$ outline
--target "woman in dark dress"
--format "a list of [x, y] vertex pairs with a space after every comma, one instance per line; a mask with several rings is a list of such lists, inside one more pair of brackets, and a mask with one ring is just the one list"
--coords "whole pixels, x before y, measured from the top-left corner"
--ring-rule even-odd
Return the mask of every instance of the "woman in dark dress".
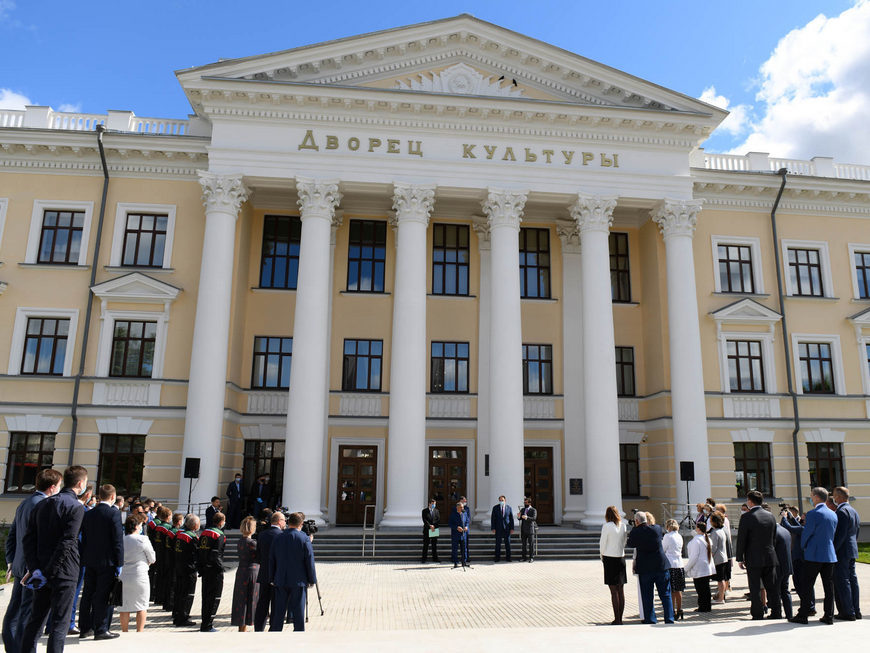
[[256, 581], [259, 570], [259, 560], [256, 541], [251, 537], [255, 530], [256, 524], [253, 517], [248, 516], [241, 522], [240, 529], [242, 536], [238, 543], [239, 564], [236, 575], [233, 593], [231, 616], [231, 625], [238, 626], [239, 632], [245, 632], [248, 626], [252, 626], [258, 598], [258, 585]]

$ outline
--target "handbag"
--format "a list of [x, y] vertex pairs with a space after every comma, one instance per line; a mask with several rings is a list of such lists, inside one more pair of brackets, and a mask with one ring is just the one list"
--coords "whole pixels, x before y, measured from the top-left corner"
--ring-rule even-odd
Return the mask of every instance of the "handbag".
[[115, 607], [119, 607], [123, 605], [123, 584], [120, 578], [115, 576], [111, 592], [111, 605]]

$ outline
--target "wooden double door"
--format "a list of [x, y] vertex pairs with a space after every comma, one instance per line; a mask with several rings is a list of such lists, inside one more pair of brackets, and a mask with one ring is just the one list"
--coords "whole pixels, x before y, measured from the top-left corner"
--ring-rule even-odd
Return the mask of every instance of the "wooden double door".
[[450, 512], [455, 509], [455, 505], [462, 496], [467, 496], [467, 447], [453, 447], [429, 446], [429, 495], [427, 499], [434, 498], [441, 515], [441, 522], [446, 525]]
[[538, 515], [537, 519], [538, 525], [554, 524], [554, 488], [553, 451], [552, 447], [528, 447], [524, 448], [524, 472], [525, 494], [531, 497], [532, 504], [537, 510]]
[[[344, 445], [339, 447], [338, 475], [336, 525], [362, 525], [364, 521], [365, 506], [375, 504], [377, 495], [377, 461], [378, 451], [376, 446], [360, 446]], [[370, 510], [369, 523], [374, 515]]]

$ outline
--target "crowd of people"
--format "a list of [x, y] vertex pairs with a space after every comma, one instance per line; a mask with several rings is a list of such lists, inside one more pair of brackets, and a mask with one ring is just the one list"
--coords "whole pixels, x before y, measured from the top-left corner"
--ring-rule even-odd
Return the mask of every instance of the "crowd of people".
[[[852, 621], [861, 619], [858, 582], [855, 569], [860, 518], [850, 503], [850, 493], [847, 487], [836, 487], [831, 494], [825, 488], [815, 487], [810, 495], [815, 508], [801, 515], [798, 508], [781, 504], [779, 524], [760, 491], [749, 492], [743, 505], [734, 544], [726, 506], [711, 499], [698, 505], [691, 538], [685, 545], [676, 520], [667, 520], [664, 533], [650, 512], [634, 511], [633, 526], [630, 531], [616, 506], [607, 507], [600, 539], [600, 552], [604, 573], [604, 583], [609, 587], [615, 626], [623, 623], [625, 604], [624, 587], [627, 583], [625, 547], [634, 548], [632, 570], [637, 577], [641, 623], [657, 623], [654, 594], [658, 594], [665, 624], [684, 619], [683, 600], [687, 578], [692, 579], [697, 599], [696, 612], [711, 612], [714, 604], [724, 604], [730, 588], [734, 559], [746, 573], [749, 591], [743, 598], [750, 600], [750, 615], [753, 620], [785, 618], [794, 623], [807, 624], [810, 616], [816, 615], [814, 587], [821, 575], [824, 597], [822, 623], [833, 624], [835, 620]], [[789, 584], [790, 579], [800, 599], [799, 609], [794, 613]]]
[[[77, 635], [79, 639], [112, 640], [121, 635], [109, 629], [117, 609], [121, 631], [128, 632], [133, 618], [137, 632], [145, 629], [148, 607], [169, 613], [175, 627], [197, 627], [204, 632], [216, 632], [213, 624], [223, 591], [226, 518], [215, 496], [202, 529], [198, 515], [176, 511], [144, 497], [124, 500], [110, 484], [89, 488], [86, 468], [72, 465], [62, 473], [48, 468], [37, 473], [34, 492], [18, 506], [6, 543], [7, 580], [13, 579], [12, 593], [1, 627], [6, 653], [32, 653], [41, 634], [48, 631], [47, 651], [62, 651], [67, 635]], [[269, 631], [281, 631], [286, 621], [297, 631], [304, 630], [306, 590], [317, 583], [311, 535], [302, 532], [305, 516], [298, 512], [287, 514], [261, 509], [268, 522], [258, 534], [256, 519], [249, 515], [240, 520], [241, 538], [238, 543], [240, 563], [233, 591], [231, 624], [244, 631], [250, 626], [261, 632], [269, 618]], [[200, 625], [190, 619], [197, 581], [201, 586], [202, 609]], [[256, 492], [254, 508], [267, 504], [265, 483], [258, 482], [264, 491]], [[234, 514], [232, 494], [229, 514]]]

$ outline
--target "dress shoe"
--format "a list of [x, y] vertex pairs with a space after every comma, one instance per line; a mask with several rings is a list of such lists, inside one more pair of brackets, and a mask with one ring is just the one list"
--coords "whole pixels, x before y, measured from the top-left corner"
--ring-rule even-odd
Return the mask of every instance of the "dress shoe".
[[175, 625], [178, 627], [193, 627], [197, 625], [197, 623], [191, 620], [186, 620], [188, 621], [181, 623]]
[[623, 622], [620, 620], [616, 619], [611, 622], [611, 625], [622, 625]]
[[121, 634], [108, 631], [94, 635], [94, 641], [103, 640], [109, 640], [114, 639], [120, 637]]
[[682, 609], [676, 612], [676, 619], [679, 620], [684, 620], [684, 613]]
[[534, 559], [535, 558], [531, 558], [531, 556], [528, 560], [529, 563], [532, 563]]
[[856, 620], [860, 620], [862, 619], [862, 615], [859, 611], [855, 611], [854, 616], [855, 614]]
[[84, 639], [89, 638], [93, 636], [93, 630], [89, 630], [82, 632], [78, 635], [80, 639]]
[[815, 608], [813, 608], [808, 612], [808, 616], [816, 616], [817, 612]]
[[818, 620], [821, 621], [819, 622], [829, 625], [833, 625], [834, 621], [832, 616], [824, 616]]
[[665, 620], [665, 624], [672, 624], [675, 622], [672, 620]]
[[642, 620], [641, 624], [651, 625], [653, 625], [657, 622], [655, 622], [648, 620]]
[[784, 617], [780, 614], [771, 614], [765, 617], [767, 619], [774, 620], [781, 619]]
[[68, 635], [73, 635], [71, 636], [80, 635], [80, 633], [79, 629], [75, 627], [71, 627], [68, 632]]
[[799, 616], [795, 616], [788, 621], [792, 623], [803, 624], [808, 624], [808, 620], [806, 616], [801, 616], [797, 615]]
[[201, 631], [201, 632], [212, 633], [219, 632], [213, 627], [211, 627], [211, 628], [203, 630], [202, 628]]
[[836, 614], [835, 616], [834, 614], [834, 619], [844, 621], [856, 621], [856, 617], [854, 615], [850, 615]]
[[459, 567], [458, 563], [454, 563], [453, 568], [455, 569]]

